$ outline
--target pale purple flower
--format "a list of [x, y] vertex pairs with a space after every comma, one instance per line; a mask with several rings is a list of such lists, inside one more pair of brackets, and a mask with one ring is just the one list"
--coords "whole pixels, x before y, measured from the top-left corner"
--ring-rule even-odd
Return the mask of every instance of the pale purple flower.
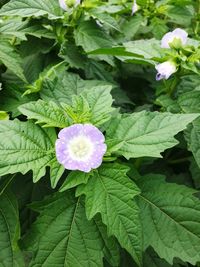
[[66, 0], [59, 0], [59, 4], [62, 9], [66, 11], [68, 8], [67, 9], [67, 5], [65, 1]]
[[103, 157], [107, 149], [104, 136], [100, 130], [94, 126], [90, 124], [75, 124], [65, 128], [60, 131], [58, 135], [58, 139], [56, 141], [56, 156], [59, 163], [63, 165], [66, 169], [73, 170], [79, 170], [85, 172], [89, 172], [93, 169], [98, 168], [102, 163]]
[[81, 0], [59, 0], [59, 4], [62, 9], [66, 11], [71, 7], [77, 7], [81, 2]]
[[174, 42], [172, 41], [179, 40], [181, 44], [181, 45], [185, 45], [187, 42], [188, 33], [185, 31], [179, 28], [175, 29], [174, 31], [166, 33], [163, 37], [161, 41], [161, 47], [164, 48], [170, 48], [170, 44]]
[[139, 8], [137, 4], [136, 0], [134, 0], [132, 7], [132, 14], [131, 12], [132, 15], [137, 12]]
[[156, 76], [156, 80], [167, 79], [174, 73], [177, 71], [177, 67], [175, 63], [172, 61], [166, 61], [162, 63], [155, 66], [155, 67], [157, 71], [158, 72]]

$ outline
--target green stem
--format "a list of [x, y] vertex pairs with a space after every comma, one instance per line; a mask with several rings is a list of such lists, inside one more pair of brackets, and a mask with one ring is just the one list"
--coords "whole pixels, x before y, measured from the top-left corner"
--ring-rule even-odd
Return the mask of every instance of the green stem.
[[177, 164], [185, 162], [189, 160], [191, 158], [189, 157], [184, 157], [184, 158], [173, 160], [169, 160], [168, 163], [171, 164]]
[[196, 24], [194, 29], [194, 33], [197, 38], [198, 36], [199, 29], [200, 23], [200, 0], [198, 0], [197, 4], [196, 19]]

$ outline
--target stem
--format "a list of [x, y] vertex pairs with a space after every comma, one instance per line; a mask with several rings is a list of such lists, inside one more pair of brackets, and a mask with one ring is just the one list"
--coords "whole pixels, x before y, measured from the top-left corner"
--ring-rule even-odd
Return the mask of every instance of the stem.
[[198, 0], [197, 4], [196, 19], [196, 25], [194, 29], [194, 33], [197, 38], [198, 36], [200, 22], [200, 17], [199, 19], [200, 11], [200, 0]]
[[182, 163], [187, 161], [192, 157], [184, 157], [184, 158], [173, 160], [169, 160], [168, 163], [171, 164], [177, 164]]

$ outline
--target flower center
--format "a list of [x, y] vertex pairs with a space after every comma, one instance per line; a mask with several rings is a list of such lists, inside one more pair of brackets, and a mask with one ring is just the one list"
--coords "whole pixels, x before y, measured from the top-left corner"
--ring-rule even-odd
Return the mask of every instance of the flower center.
[[80, 136], [73, 138], [69, 143], [69, 144], [68, 148], [72, 158], [76, 160], [87, 160], [91, 155], [93, 151], [93, 145], [91, 141], [88, 137], [84, 136]]

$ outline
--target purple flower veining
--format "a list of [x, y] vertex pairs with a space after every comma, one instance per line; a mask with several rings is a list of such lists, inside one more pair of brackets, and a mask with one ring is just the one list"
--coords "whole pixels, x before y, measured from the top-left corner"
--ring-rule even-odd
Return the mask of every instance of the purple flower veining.
[[56, 141], [56, 156], [59, 163], [63, 165], [66, 169], [73, 170], [79, 170], [85, 172], [89, 172], [93, 169], [98, 168], [102, 163], [103, 157], [107, 149], [105, 142], [105, 138], [99, 129], [94, 126], [90, 124], [75, 124], [65, 128], [60, 131], [58, 135], [58, 139]]

